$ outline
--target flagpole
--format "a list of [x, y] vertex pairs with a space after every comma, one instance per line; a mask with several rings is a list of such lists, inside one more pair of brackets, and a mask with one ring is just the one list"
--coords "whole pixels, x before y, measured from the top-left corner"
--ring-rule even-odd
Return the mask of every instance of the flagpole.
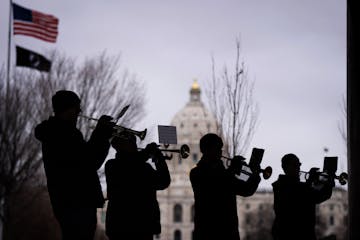
[[9, 20], [8, 37], [8, 48], [7, 65], [7, 74], [6, 91], [6, 95], [8, 98], [10, 83], [10, 66], [11, 60], [10, 62], [11, 54], [11, 40], [12, 18], [12, 0], [10, 0], [9, 13]]

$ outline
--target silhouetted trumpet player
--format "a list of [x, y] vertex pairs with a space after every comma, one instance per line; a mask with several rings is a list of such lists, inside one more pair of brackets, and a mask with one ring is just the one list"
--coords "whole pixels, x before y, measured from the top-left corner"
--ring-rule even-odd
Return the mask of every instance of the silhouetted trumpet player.
[[123, 239], [152, 240], [154, 234], [160, 234], [161, 230], [160, 219], [160, 211], [156, 196], [156, 191], [166, 189], [170, 183], [170, 176], [164, 156], [156, 143], [149, 144], [142, 150], [138, 151], [135, 135], [127, 131], [123, 131], [113, 138], [111, 142], [112, 147], [116, 150], [116, 158], [108, 161], [105, 165], [105, 169], [107, 188], [108, 205], [106, 217], [106, 233], [110, 240]]
[[[274, 240], [286, 240], [290, 239], [295, 240], [316, 240], [315, 227], [316, 212], [315, 209], [316, 205], [330, 198], [332, 194], [332, 189], [334, 185], [334, 178], [321, 179], [317, 168], [313, 168], [308, 172], [309, 176], [305, 182], [300, 181], [300, 168], [301, 164], [298, 158], [295, 154], [290, 153], [283, 156], [281, 160], [281, 164], [285, 174], [280, 174], [278, 180], [273, 183], [274, 201], [275, 220], [274, 220], [272, 232]], [[326, 168], [324, 163], [324, 170]]]
[[52, 98], [52, 106], [55, 114], [35, 127], [35, 136], [42, 144], [42, 152], [45, 171], [47, 179], [47, 186], [53, 211], [56, 218], [59, 223], [63, 240], [77, 239], [88, 240], [94, 239], [97, 219], [96, 216], [96, 208], [103, 207], [104, 199], [97, 171], [105, 160], [110, 146], [109, 141], [111, 137], [113, 125], [112, 117], [105, 115], [101, 116], [89, 140], [84, 140], [82, 133], [76, 127], [78, 116], [81, 111], [80, 104], [81, 100], [75, 92], [64, 90], [59, 90]]
[[195, 197], [194, 236], [194, 240], [217, 240], [221, 239], [228, 240], [240, 240], [238, 226], [238, 222], [236, 196], [238, 195], [246, 197], [253, 195], [257, 188], [260, 181], [259, 171], [254, 170], [252, 174], [248, 175], [248, 179], [242, 179], [241, 166], [241, 161], [232, 160], [229, 168], [225, 168], [222, 159], [221, 161], [223, 143], [222, 139], [217, 135], [209, 132], [200, 139], [200, 150], [202, 154], [202, 158], [190, 172], [190, 179]]

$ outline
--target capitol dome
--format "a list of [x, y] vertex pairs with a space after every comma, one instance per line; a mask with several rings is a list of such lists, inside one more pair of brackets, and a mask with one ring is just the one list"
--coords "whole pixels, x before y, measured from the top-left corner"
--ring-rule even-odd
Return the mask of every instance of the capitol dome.
[[180, 111], [176, 113], [171, 122], [171, 125], [176, 126], [177, 132], [178, 146], [185, 144], [189, 145], [191, 153], [190, 154], [189, 159], [185, 159], [189, 164], [185, 164], [189, 166], [189, 167], [194, 165], [199, 159], [201, 155], [199, 148], [199, 141], [201, 137], [207, 133], [211, 132], [216, 133], [216, 123], [215, 119], [212, 114], [208, 111], [201, 100], [201, 92], [200, 87], [197, 81], [195, 80], [192, 85], [190, 91], [190, 97], [189, 101]]

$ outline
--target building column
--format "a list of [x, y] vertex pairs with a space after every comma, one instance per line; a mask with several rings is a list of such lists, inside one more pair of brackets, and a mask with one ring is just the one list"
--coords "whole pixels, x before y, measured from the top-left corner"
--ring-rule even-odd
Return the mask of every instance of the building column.
[[347, 120], [348, 160], [349, 183], [348, 187], [349, 197], [349, 229], [349, 240], [356, 240], [360, 239], [360, 231], [357, 229], [360, 222], [360, 162], [360, 103], [359, 105], [360, 97], [360, 50], [360, 41], [359, 34], [360, 30], [359, 17], [360, 8], [356, 4], [356, 0], [347, 0]]

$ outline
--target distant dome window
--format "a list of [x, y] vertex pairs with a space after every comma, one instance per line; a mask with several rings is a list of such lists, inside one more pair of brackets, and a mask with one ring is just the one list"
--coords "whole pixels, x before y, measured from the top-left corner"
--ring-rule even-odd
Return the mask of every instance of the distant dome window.
[[197, 128], [198, 124], [196, 123], [194, 123], [194, 128]]
[[247, 225], [250, 225], [251, 223], [251, 215], [250, 214], [246, 214], [245, 221]]
[[183, 128], [184, 126], [184, 124], [182, 122], [180, 125], [180, 128]]
[[181, 240], [182, 239], [181, 235], [181, 231], [179, 230], [175, 230], [174, 235], [174, 240]]
[[198, 161], [198, 157], [197, 153], [193, 153], [193, 162], [197, 163], [196, 162]]
[[191, 96], [191, 100], [194, 101], [199, 101], [199, 95], [198, 94], [194, 94]]
[[174, 222], [182, 222], [182, 206], [179, 204], [175, 204], [174, 208], [173, 209], [173, 218]]

